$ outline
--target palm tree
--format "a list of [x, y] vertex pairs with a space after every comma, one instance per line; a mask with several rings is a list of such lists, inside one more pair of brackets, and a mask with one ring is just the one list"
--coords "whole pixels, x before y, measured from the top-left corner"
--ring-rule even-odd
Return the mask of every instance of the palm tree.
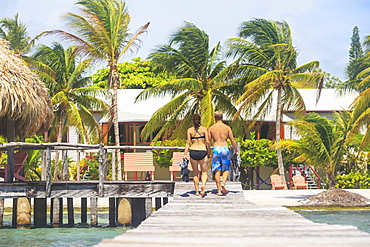
[[[228, 49], [227, 55], [237, 57], [236, 63], [240, 65], [238, 70], [239, 78], [236, 79], [245, 84], [243, 94], [235, 103], [240, 106], [235, 117], [239, 117], [241, 115], [247, 119], [248, 116], [252, 116], [252, 123], [262, 117], [270, 111], [275, 96], [276, 100], [276, 142], [280, 142], [280, 131], [283, 111], [287, 109], [296, 110], [297, 114], [305, 112], [305, 106], [302, 97], [294, 84], [306, 84], [315, 85], [320, 88], [322, 88], [323, 74], [315, 70], [319, 67], [319, 62], [313, 61], [297, 67], [297, 59], [298, 53], [292, 43], [292, 37], [290, 27], [285, 21], [281, 22], [262, 19], [252, 19], [254, 20], [242, 23], [239, 30], [238, 38], [229, 39], [227, 43]], [[281, 150], [277, 149], [279, 172], [282, 178], [285, 181], [283, 164]]]
[[[45, 83], [49, 89], [52, 103], [54, 107], [54, 117], [52, 131], [57, 134], [57, 142], [61, 142], [67, 126], [75, 126], [79, 133], [79, 143], [97, 143], [100, 139], [100, 127], [92, 113], [93, 110], [102, 110], [103, 114], [109, 112], [109, 107], [104, 100], [97, 98], [106, 96], [106, 91], [96, 86], [92, 86], [91, 78], [84, 75], [91, 66], [91, 59], [84, 60], [80, 62], [77, 62], [79, 51], [77, 47], [73, 46], [66, 49], [59, 43], [55, 42], [51, 47], [44, 45], [39, 46], [36, 51], [32, 56], [33, 64], [37, 69], [34, 70]], [[55, 174], [59, 174], [57, 168]]]
[[[133, 48], [138, 47], [140, 40], [137, 38], [146, 31], [149, 25], [149, 22], [139, 29], [135, 34], [131, 34], [128, 27], [131, 19], [125, 4], [122, 0], [91, 0], [87, 1], [83, 0], [75, 4], [80, 6], [81, 15], [70, 13], [64, 16], [71, 31], [71, 32], [56, 30], [45, 33], [48, 34], [57, 34], [61, 36], [65, 39], [74, 42], [79, 45], [84, 53], [93, 58], [99, 60], [107, 61], [110, 69], [110, 73], [108, 79], [109, 88], [113, 88], [112, 107], [112, 118], [113, 120], [116, 145], [120, 147], [117, 102], [117, 84], [120, 80], [119, 74], [117, 70], [117, 65], [120, 58], [128, 51]], [[117, 149], [117, 167], [121, 167], [121, 160], [120, 151]], [[119, 179], [121, 179], [121, 170], [119, 169]]]
[[34, 39], [31, 43], [31, 38], [28, 36], [27, 31], [26, 25], [20, 22], [18, 18], [18, 14], [15, 14], [14, 19], [8, 18], [4, 18], [0, 20], [0, 38], [4, 39], [8, 41], [9, 41], [9, 48], [19, 55], [23, 55], [29, 51], [29, 50], [32, 46], [34, 42]]
[[276, 144], [276, 147], [283, 147], [299, 153], [301, 155], [295, 159], [301, 161], [306, 161], [316, 167], [323, 167], [330, 182], [330, 187], [334, 187], [336, 183], [336, 167], [342, 163], [346, 149], [346, 145], [349, 141], [351, 137], [347, 134], [352, 130], [352, 116], [350, 112], [346, 111], [332, 113], [334, 119], [330, 120], [315, 113], [310, 113], [300, 119], [297, 119], [291, 122], [291, 125], [295, 127], [301, 137], [299, 140], [292, 140], [288, 139], [280, 141], [280, 143]]
[[174, 76], [175, 78], [158, 86], [144, 90], [138, 97], [137, 100], [145, 100], [151, 97], [160, 97], [164, 95], [171, 95], [173, 99], [161, 108], [156, 111], [145, 126], [142, 133], [142, 138], [145, 139], [151, 134], [159, 130], [153, 141], [165, 135], [175, 138], [184, 137], [186, 130], [191, 124], [191, 118], [194, 113], [199, 113], [202, 117], [202, 125], [209, 127], [214, 121], [213, 114], [215, 109], [223, 111], [226, 115], [231, 116], [236, 113], [236, 109], [231, 102], [232, 98], [229, 97], [232, 86], [228, 86], [225, 81], [231, 73], [231, 69], [226, 67], [226, 62], [220, 59], [221, 51], [220, 43], [217, 43], [211, 50], [209, 46], [209, 38], [207, 34], [191, 23], [185, 22], [185, 25], [177, 30], [170, 38], [169, 44], [160, 46], [155, 51], [149, 55], [155, 65], [159, 66], [166, 72]]

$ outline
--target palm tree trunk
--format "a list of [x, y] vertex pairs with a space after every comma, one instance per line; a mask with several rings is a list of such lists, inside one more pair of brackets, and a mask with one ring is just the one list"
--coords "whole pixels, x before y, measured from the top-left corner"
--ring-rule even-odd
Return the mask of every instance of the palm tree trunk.
[[[279, 143], [280, 141], [280, 137], [281, 131], [280, 131], [282, 119], [282, 101], [281, 97], [282, 93], [282, 89], [278, 87], [277, 91], [278, 95], [277, 96], [277, 101], [276, 120], [276, 143]], [[281, 148], [277, 148], [277, 153], [278, 163], [279, 173], [283, 182], [285, 182], [285, 175], [283, 163]]]
[[[113, 123], [115, 140], [116, 146], [120, 146], [119, 129], [118, 117], [117, 94], [117, 81], [119, 81], [119, 75], [115, 64], [110, 66], [111, 72], [109, 79], [110, 80], [109, 85], [112, 85], [113, 87], [112, 109], [112, 119]], [[117, 180], [122, 180], [121, 161], [120, 149], [116, 149], [116, 158], [117, 176]]]
[[327, 175], [330, 183], [329, 187], [330, 185], [330, 188], [335, 188], [336, 182], [336, 178], [334, 172], [330, 171], [327, 171]]

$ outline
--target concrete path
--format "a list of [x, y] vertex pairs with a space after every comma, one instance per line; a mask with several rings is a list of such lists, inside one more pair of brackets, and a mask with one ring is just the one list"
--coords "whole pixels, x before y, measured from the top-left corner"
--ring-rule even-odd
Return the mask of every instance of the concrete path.
[[[271, 205], [292, 206], [305, 205], [300, 203], [300, 201], [306, 198], [324, 191], [323, 188], [319, 190], [243, 190], [244, 195], [245, 199], [258, 205]], [[369, 199], [370, 199], [370, 189], [345, 189], [348, 191], [359, 194]]]
[[[238, 246], [311, 246], [336, 247], [347, 246], [370, 246], [370, 234], [359, 230], [353, 226], [344, 226], [313, 223], [293, 211], [278, 205], [258, 205], [247, 199], [253, 197], [251, 193], [243, 192], [239, 183], [228, 183], [229, 194], [222, 196], [217, 196], [212, 188], [216, 188], [213, 181], [206, 185], [208, 189], [206, 197], [195, 196], [192, 184], [179, 182], [176, 186], [173, 200], [157, 211], [144, 221], [138, 227], [112, 239], [105, 239], [95, 246], [101, 247], [122, 246], [149, 246], [153, 247], [160, 246]], [[301, 197], [308, 196], [304, 193], [317, 193], [304, 191], [292, 198], [282, 192], [274, 191], [281, 194], [277, 197], [283, 200], [296, 200]]]

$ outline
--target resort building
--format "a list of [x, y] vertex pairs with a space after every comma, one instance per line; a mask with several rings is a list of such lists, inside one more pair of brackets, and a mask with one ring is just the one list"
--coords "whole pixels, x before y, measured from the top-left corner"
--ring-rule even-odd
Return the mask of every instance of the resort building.
[[[135, 99], [142, 89], [122, 89], [118, 91], [118, 117], [120, 132], [120, 141], [121, 145], [137, 146], [138, 145], [150, 145], [151, 139], [143, 141], [140, 137], [141, 131], [154, 113], [160, 108], [170, 101], [171, 97], [155, 98], [151, 98], [145, 101], [140, 101], [135, 103]], [[340, 111], [349, 109], [350, 105], [358, 94], [356, 93], [349, 93], [341, 96], [335, 89], [322, 89], [320, 97], [317, 102], [317, 90], [313, 89], [299, 89], [305, 103], [307, 112], [315, 112], [325, 117], [330, 118], [333, 111]], [[257, 123], [254, 130], [258, 139], [266, 138], [267, 139], [274, 139], [275, 135], [275, 104], [274, 102], [271, 112]], [[296, 118], [294, 111], [286, 111], [283, 115], [283, 122], [281, 132], [282, 139], [298, 139], [299, 137], [291, 127], [287, 123]], [[107, 119], [98, 119], [102, 126], [103, 131], [108, 131], [108, 123]], [[108, 135], [105, 139], [105, 143], [109, 140], [114, 140], [112, 127]]]

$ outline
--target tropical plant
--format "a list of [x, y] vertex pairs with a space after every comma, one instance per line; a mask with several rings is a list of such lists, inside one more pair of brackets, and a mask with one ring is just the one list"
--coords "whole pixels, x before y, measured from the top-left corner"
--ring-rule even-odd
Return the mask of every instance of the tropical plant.
[[346, 145], [348, 142], [348, 134], [351, 127], [351, 116], [350, 112], [345, 111], [333, 113], [333, 119], [329, 120], [315, 113], [310, 113], [303, 117], [302, 118], [293, 120], [290, 124], [296, 129], [301, 138], [298, 140], [282, 140], [274, 146], [276, 147], [283, 147], [301, 154], [294, 160], [301, 161], [306, 161], [315, 167], [323, 168], [330, 182], [330, 187], [334, 187], [336, 183], [336, 167], [340, 166], [343, 160], [346, 149]]
[[109, 110], [109, 106], [101, 98], [106, 96], [106, 91], [91, 85], [91, 78], [85, 75], [87, 71], [91, 66], [91, 59], [84, 60], [78, 63], [78, 48], [74, 46], [65, 49], [60, 43], [54, 42], [51, 47], [44, 45], [39, 46], [36, 51], [31, 57], [36, 61], [33, 66], [37, 66], [36, 72], [48, 87], [54, 108], [55, 115], [53, 125], [52, 132], [57, 133], [57, 142], [62, 142], [63, 134], [67, 126], [74, 126], [80, 132], [79, 139], [79, 143], [98, 143], [100, 138], [100, 127], [93, 115], [93, 110], [101, 110], [105, 115]]
[[[271, 110], [274, 97], [276, 101], [276, 142], [280, 142], [280, 131], [283, 111], [287, 109], [294, 110], [299, 114], [304, 112], [305, 106], [302, 98], [294, 83], [303, 84], [314, 85], [318, 88], [322, 88], [323, 78], [323, 74], [317, 71], [320, 62], [313, 61], [297, 67], [297, 59], [298, 53], [292, 42], [292, 34], [289, 26], [285, 21], [281, 22], [262, 19], [253, 19], [253, 20], [242, 23], [239, 29], [239, 38], [235, 38], [229, 39], [227, 43], [228, 49], [227, 55], [238, 58], [235, 63], [239, 65], [237, 80], [245, 84], [243, 95], [235, 102], [239, 107], [238, 111], [235, 117], [243, 117], [247, 119], [251, 118], [252, 124]], [[279, 172], [282, 178], [285, 182], [282, 154], [280, 148], [277, 149]]]
[[256, 140], [255, 136], [255, 132], [250, 132], [250, 139], [243, 140], [240, 144], [240, 156], [242, 161], [241, 166], [251, 167], [264, 166], [277, 163], [276, 153], [272, 147], [273, 141], [265, 139]]
[[32, 39], [28, 36], [26, 25], [20, 22], [18, 16], [19, 18], [18, 14], [16, 14], [13, 19], [9, 18], [4, 18], [0, 20], [0, 38], [4, 39], [8, 41], [9, 41], [9, 48], [19, 55], [23, 55], [27, 53], [33, 45], [34, 44], [34, 40], [30, 40]]
[[[152, 150], [153, 154], [153, 158], [159, 166], [160, 167], [168, 167], [171, 165], [171, 161], [173, 154], [174, 151], [169, 149], [154, 149]], [[153, 142], [150, 144], [153, 146], [185, 146], [186, 139], [177, 139], [175, 140], [168, 140]]]
[[[141, 43], [138, 37], [146, 31], [149, 25], [149, 22], [139, 29], [136, 33], [132, 34], [129, 31], [129, 25], [131, 18], [125, 4], [122, 0], [88, 0], [90, 1], [81, 0], [75, 4], [80, 6], [81, 15], [69, 13], [64, 17], [71, 32], [67, 32], [62, 30], [57, 30], [45, 32], [47, 34], [57, 34], [61, 36], [65, 39], [74, 42], [79, 45], [83, 53], [97, 60], [107, 61], [110, 72], [108, 78], [108, 84], [109, 88], [113, 88], [112, 107], [112, 119], [114, 127], [114, 133], [116, 145], [120, 146], [118, 121], [117, 98], [117, 85], [120, 80], [119, 74], [117, 68], [118, 61], [126, 52], [131, 51]], [[119, 149], [117, 149], [117, 161], [118, 167], [121, 167], [121, 158]]]
[[154, 113], [142, 131], [142, 137], [145, 139], [158, 130], [153, 140], [154, 142], [163, 136], [169, 136], [173, 139], [184, 137], [187, 129], [192, 125], [191, 119], [193, 114], [197, 113], [201, 115], [201, 124], [208, 128], [214, 121], [213, 114], [215, 110], [220, 110], [227, 116], [231, 116], [236, 113], [236, 109], [232, 102], [232, 98], [230, 93], [235, 87], [230, 86], [225, 82], [231, 74], [232, 70], [226, 66], [226, 62], [220, 58], [221, 52], [221, 46], [218, 42], [211, 50], [209, 46], [209, 38], [207, 34], [192, 23], [185, 22], [185, 25], [178, 29], [170, 38], [169, 44], [160, 46], [152, 53], [149, 56], [156, 66], [160, 66], [162, 70], [176, 77], [176, 78], [155, 87], [146, 89], [138, 96], [137, 100], [146, 100], [152, 97], [160, 97], [164, 95], [171, 95], [173, 99]]
[[370, 189], [370, 175], [369, 173], [359, 172], [350, 172], [349, 174], [341, 175], [336, 176], [337, 182], [336, 186], [337, 188], [348, 189]]
[[[148, 60], [142, 60], [139, 58], [135, 58], [130, 62], [125, 62], [117, 64], [117, 69], [120, 76], [121, 81], [118, 86], [118, 88], [125, 89], [142, 89], [159, 85], [169, 80], [167, 74], [163, 73], [156, 73], [152, 61]], [[108, 82], [109, 68], [104, 68], [100, 69], [92, 76], [94, 84], [102, 88], [108, 88]]]
[[[109, 105], [104, 102], [101, 98], [105, 97], [107, 91], [95, 86], [91, 86], [91, 78], [84, 75], [91, 65], [91, 58], [77, 63], [78, 48], [73, 46], [66, 49], [59, 43], [55, 42], [51, 47], [44, 45], [39, 46], [36, 51], [32, 56], [33, 64], [37, 69], [34, 70], [45, 83], [49, 89], [54, 110], [54, 118], [51, 130], [51, 136], [56, 136], [57, 142], [62, 142], [64, 136], [67, 132], [67, 127], [74, 126], [77, 130], [79, 134], [79, 143], [98, 143], [101, 136], [100, 131], [100, 127], [93, 114], [93, 110], [101, 110], [104, 115], [109, 112]], [[56, 165], [54, 177], [58, 178], [60, 175], [59, 165]], [[59, 164], [57, 154], [55, 164]]]

